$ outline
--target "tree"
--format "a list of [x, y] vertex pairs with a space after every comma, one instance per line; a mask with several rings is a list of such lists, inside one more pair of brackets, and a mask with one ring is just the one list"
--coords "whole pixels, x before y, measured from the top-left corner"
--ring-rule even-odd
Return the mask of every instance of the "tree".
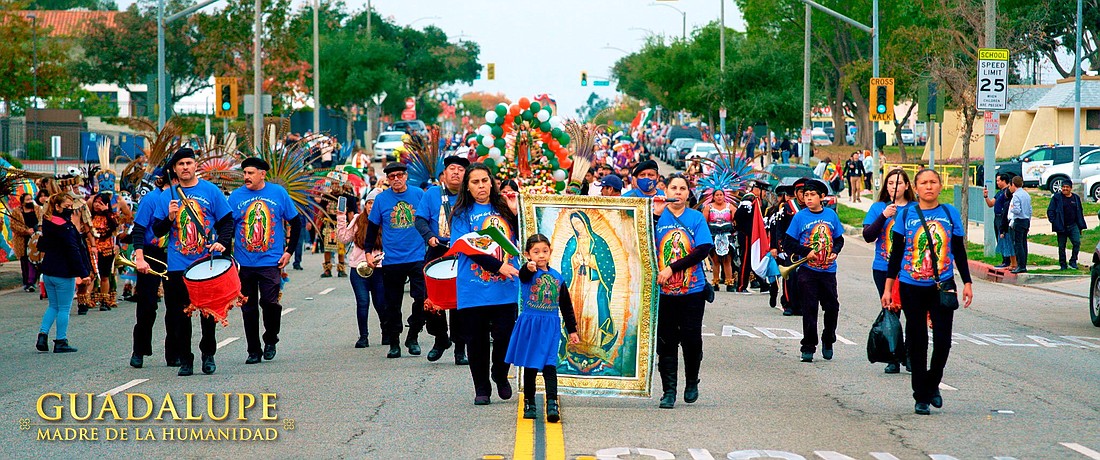
[[[1039, 55], [1048, 59], [1063, 78], [1073, 76], [1075, 68], [1073, 58], [1076, 48], [1076, 2], [1071, 0], [1000, 0], [999, 7], [1004, 14], [998, 18], [998, 25], [1006, 25], [1019, 33], [1004, 35], [1005, 42], [1009, 47], [1026, 51], [1013, 55]], [[1086, 71], [1100, 71], [1100, 3], [1096, 0], [1083, 0], [1082, 33], [1082, 62], [1087, 61]], [[1062, 64], [1065, 59], [1062, 53], [1068, 54], [1070, 58], [1068, 64]]]
[[579, 118], [585, 121], [594, 121], [593, 118], [608, 107], [612, 103], [608, 100], [600, 97], [593, 91], [588, 98], [585, 104], [577, 108], [577, 114]]
[[[39, 27], [37, 31], [32, 31], [32, 21], [11, 10], [1, 10], [0, 15], [0, 37], [4, 37], [7, 46], [0, 46], [0, 100], [4, 107], [4, 116], [9, 116], [14, 108], [20, 111], [31, 104], [24, 105], [24, 100], [31, 98], [35, 92], [35, 74], [37, 74], [37, 94], [41, 100], [56, 94], [63, 93], [73, 86], [68, 70], [68, 47], [65, 42], [49, 37], [49, 30]], [[32, 38], [37, 38], [37, 69], [35, 65], [35, 52]]]
[[118, 10], [116, 2], [112, 0], [34, 0], [28, 5], [27, 9], [32, 10], [67, 10], [76, 9], [99, 10]]
[[118, 106], [92, 92], [82, 89], [78, 89], [62, 96], [51, 97], [47, 102], [47, 108], [66, 109], [72, 109], [79, 110], [83, 116], [113, 117], [118, 115]]
[[461, 96], [460, 101], [464, 110], [469, 111], [475, 126], [480, 126], [484, 120], [484, 117], [488, 110], [493, 110], [500, 102], [510, 106], [511, 102], [503, 93], [469, 92]]
[[341, 64], [322, 67], [320, 83], [321, 100], [324, 105], [340, 109], [347, 122], [347, 139], [353, 139], [353, 126], [358, 107], [366, 107], [371, 97], [382, 92], [393, 91], [400, 82], [402, 77], [394, 70], [399, 55], [395, 45], [345, 32], [321, 39], [319, 54], [321, 62], [337, 62]]

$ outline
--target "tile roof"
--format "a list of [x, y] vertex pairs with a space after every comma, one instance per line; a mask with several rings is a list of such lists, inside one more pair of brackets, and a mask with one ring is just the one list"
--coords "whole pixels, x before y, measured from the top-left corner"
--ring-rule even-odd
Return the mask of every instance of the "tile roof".
[[87, 11], [73, 10], [67, 11], [43, 10], [25, 11], [14, 11], [9, 14], [21, 17], [26, 17], [32, 13], [36, 16], [38, 27], [50, 30], [50, 35], [56, 37], [72, 37], [80, 35], [89, 31], [94, 23], [106, 23], [113, 27], [117, 26], [116, 20], [121, 11]]
[[1027, 110], [1050, 91], [1054, 85], [1013, 85], [1008, 87], [1007, 109], [999, 113], [1006, 115], [1018, 110]]
[[[1043, 97], [1036, 101], [1029, 109], [1035, 110], [1041, 107], [1070, 108], [1074, 108], [1075, 98], [1075, 86], [1072, 79], [1063, 79], [1046, 93]], [[1082, 78], [1081, 85], [1081, 107], [1093, 109], [1100, 108], [1100, 80], [1093, 78]]]

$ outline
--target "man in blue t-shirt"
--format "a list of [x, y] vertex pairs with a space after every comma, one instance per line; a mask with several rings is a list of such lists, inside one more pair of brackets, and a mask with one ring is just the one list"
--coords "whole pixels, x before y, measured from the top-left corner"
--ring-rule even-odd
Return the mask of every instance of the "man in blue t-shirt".
[[[450, 244], [450, 221], [452, 210], [460, 190], [464, 174], [470, 163], [466, 158], [452, 155], [443, 160], [444, 169], [440, 176], [441, 186], [433, 186], [426, 190], [422, 199], [416, 209], [416, 228], [428, 247], [423, 260], [427, 263], [440, 257], [447, 251]], [[447, 313], [441, 311], [435, 314], [426, 315], [426, 328], [436, 339], [436, 343], [427, 355], [427, 359], [434, 362], [441, 358], [443, 351], [450, 347], [453, 339], [455, 345], [454, 358], [457, 365], [468, 365], [465, 350], [465, 344], [459, 340], [458, 333], [448, 337]], [[458, 316], [451, 312], [450, 317], [450, 330], [459, 331]]]
[[[231, 193], [228, 200], [234, 221], [234, 242], [237, 249], [235, 257], [240, 266], [241, 294], [247, 297], [247, 302], [241, 307], [247, 344], [247, 365], [261, 362], [258, 307], [262, 308], [264, 328], [262, 358], [271, 361], [276, 355], [282, 308], [278, 301], [283, 269], [290, 260], [294, 250], [291, 243], [299, 240], [301, 231], [300, 216], [293, 201], [286, 190], [279, 185], [266, 182], [266, 175], [271, 166], [262, 159], [253, 157], [245, 159], [241, 164], [245, 185]], [[289, 239], [286, 230], [290, 226]]]
[[[225, 194], [214, 184], [198, 178], [194, 151], [188, 148], [180, 148], [170, 160], [167, 169], [178, 183], [161, 193], [154, 214], [153, 230], [157, 237], [168, 235], [167, 248], [168, 277], [164, 284], [164, 297], [166, 308], [166, 322], [174, 322], [173, 349], [180, 359], [179, 377], [193, 375], [194, 357], [191, 346], [192, 324], [184, 309], [191, 304], [190, 296], [184, 281], [185, 272], [191, 264], [213, 252], [226, 253], [231, 251], [233, 244], [233, 221]], [[213, 374], [217, 368], [213, 358], [216, 351], [215, 319], [208, 315], [200, 315], [201, 334], [202, 370], [204, 374]]]
[[[152, 330], [155, 323], [159, 292], [162, 278], [158, 275], [150, 272], [150, 261], [156, 265], [155, 271], [163, 272], [167, 268], [163, 263], [168, 259], [165, 250], [166, 238], [157, 238], [152, 230], [154, 214], [162, 193], [170, 184], [169, 180], [158, 172], [155, 187], [144, 195], [141, 199], [134, 217], [134, 224], [131, 234], [131, 243], [134, 248], [133, 258], [137, 271], [137, 282], [135, 290], [136, 306], [136, 323], [133, 330], [133, 350], [130, 362], [131, 367], [142, 368], [144, 356], [152, 356]], [[181, 363], [176, 352], [170, 348], [174, 342], [172, 338], [175, 325], [170, 319], [170, 315], [165, 315], [165, 359], [169, 367], [178, 367]]]
[[376, 248], [376, 241], [381, 233], [381, 244], [385, 257], [385, 269], [383, 273], [383, 283], [386, 300], [386, 317], [382, 322], [385, 330], [383, 341], [391, 346], [387, 358], [396, 358], [401, 356], [399, 341], [403, 326], [401, 319], [401, 306], [403, 299], [405, 282], [409, 283], [413, 306], [408, 320], [409, 331], [404, 344], [411, 355], [417, 356], [422, 353], [417, 338], [425, 323], [424, 301], [426, 297], [425, 281], [423, 276], [425, 244], [415, 225], [416, 208], [422, 200], [424, 191], [419, 188], [409, 187], [407, 183], [407, 168], [404, 163], [394, 162], [385, 167], [384, 172], [390, 183], [390, 188], [378, 195], [369, 215], [366, 239], [363, 243], [367, 261], [370, 265], [377, 265], [373, 252]]
[[804, 337], [801, 342], [801, 361], [811, 363], [818, 343], [817, 322], [819, 304], [824, 313], [824, 327], [821, 335], [822, 357], [827, 360], [832, 360], [839, 312], [839, 306], [836, 275], [837, 266], [836, 259], [844, 244], [844, 229], [835, 211], [823, 207], [822, 202], [827, 193], [826, 185], [818, 180], [809, 180], [802, 186], [805, 208], [798, 212], [791, 221], [785, 236], [783, 246], [786, 251], [793, 254], [799, 259], [807, 258], [804, 271], [800, 270], [798, 284], [802, 305]]

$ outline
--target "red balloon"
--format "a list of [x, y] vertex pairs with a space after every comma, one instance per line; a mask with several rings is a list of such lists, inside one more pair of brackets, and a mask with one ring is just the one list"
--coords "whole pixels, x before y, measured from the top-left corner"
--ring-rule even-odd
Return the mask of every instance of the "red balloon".
[[523, 110], [527, 110], [530, 106], [530, 101], [529, 99], [525, 97], [521, 97], [518, 102], [519, 108]]
[[561, 146], [559, 142], [555, 139], [551, 139], [548, 144], [549, 144], [550, 149], [554, 151], [557, 151], [561, 149]]
[[509, 116], [514, 118], [516, 116], [520, 114], [521, 110], [519, 106], [514, 104], [509, 107]]
[[568, 169], [572, 166], [572, 162], [573, 163], [571, 159], [567, 157], [563, 158], [559, 158], [559, 166], [563, 169]]
[[514, 115], [508, 114], [510, 115], [506, 115], [504, 121], [504, 125], [507, 129], [508, 126], [514, 125]]

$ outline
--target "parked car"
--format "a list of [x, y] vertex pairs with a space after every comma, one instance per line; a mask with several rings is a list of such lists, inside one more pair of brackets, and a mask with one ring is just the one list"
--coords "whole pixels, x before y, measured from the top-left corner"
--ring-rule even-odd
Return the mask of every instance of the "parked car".
[[1092, 264], [1090, 268], [1090, 283], [1089, 306], [1091, 322], [1095, 327], [1100, 327], [1100, 242], [1094, 250], [1092, 260]]
[[1089, 176], [1083, 176], [1082, 182], [1086, 200], [1087, 198], [1097, 202], [1100, 202], [1100, 173]]
[[[996, 174], [1006, 172], [1021, 176], [1026, 186], [1034, 186], [1038, 185], [1042, 174], [1047, 167], [1072, 162], [1073, 146], [1061, 145], [1053, 145], [1040, 145], [1027, 150], [1016, 157], [996, 164]], [[1082, 153], [1087, 146], [1089, 151], [1100, 147], [1094, 145], [1082, 146]]]
[[[1071, 162], [1049, 166], [1042, 172], [1040, 178], [1038, 187], [1050, 190], [1053, 193], [1060, 193], [1061, 189], [1062, 183], [1070, 179], [1072, 174], [1073, 164], [1071, 160]], [[1084, 178], [1098, 174], [1100, 174], [1100, 148], [1093, 147], [1088, 149], [1081, 147], [1080, 173], [1080, 177]]]
[[812, 132], [812, 141], [813, 145], [818, 146], [825, 146], [832, 145], [833, 143], [829, 136], [825, 131], [818, 128], [815, 128]]
[[394, 161], [396, 158], [394, 153], [394, 149], [402, 145], [405, 132], [401, 131], [387, 131], [380, 134], [378, 138], [374, 143], [374, 161], [381, 161], [384, 156], [389, 161]]
[[390, 125], [389, 131], [409, 132], [410, 133], [417, 132], [422, 133], [428, 131], [423, 121], [417, 120], [401, 120], [403, 121], [398, 121]]
[[687, 152], [697, 143], [702, 142], [694, 138], [679, 138], [672, 141], [672, 142], [666, 150], [664, 154], [663, 160], [668, 163], [676, 167], [678, 163]]
[[783, 179], [792, 178], [791, 182], [796, 179], [806, 177], [815, 179], [814, 168], [808, 165], [790, 163], [792, 164], [772, 163], [766, 166], [764, 170], [767, 174], [766, 180], [774, 187], [782, 183]]
[[689, 161], [695, 158], [709, 158], [713, 153], [717, 153], [718, 151], [717, 147], [712, 144], [704, 142], [696, 142], [691, 148], [684, 157], [684, 160]]
[[911, 129], [901, 129], [901, 141], [906, 145], [916, 145], [916, 137]]

